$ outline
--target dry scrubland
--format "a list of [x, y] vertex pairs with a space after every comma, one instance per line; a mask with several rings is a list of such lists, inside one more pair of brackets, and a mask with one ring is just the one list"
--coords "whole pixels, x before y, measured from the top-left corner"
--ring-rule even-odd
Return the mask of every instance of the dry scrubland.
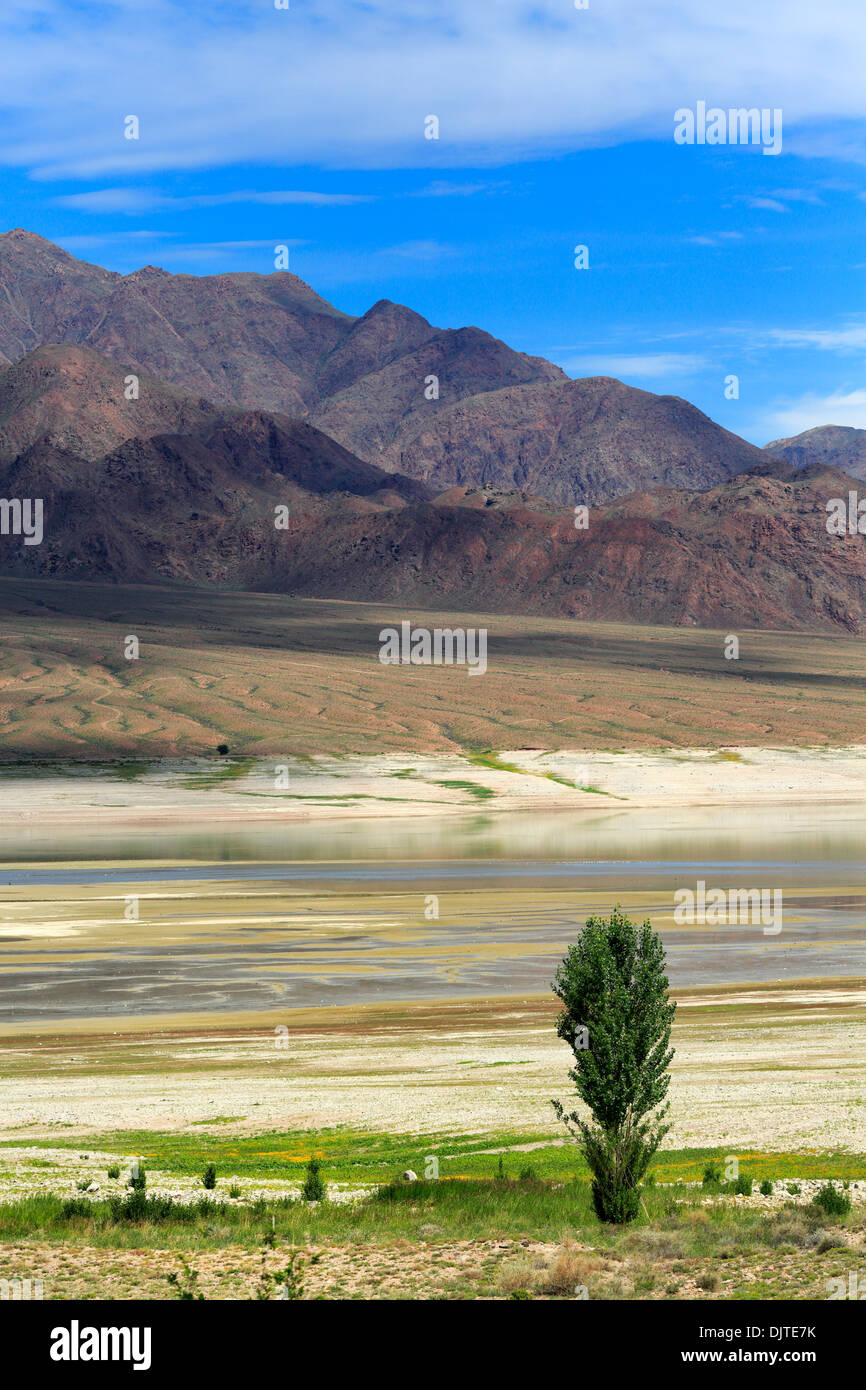
[[[149, 589], [4, 579], [0, 581], [0, 758], [157, 756], [211, 752], [224, 741], [236, 755], [411, 752], [490, 748], [623, 748], [857, 744], [866, 732], [866, 647], [854, 638], [741, 631], [740, 661], [723, 659], [724, 633], [496, 615], [428, 614], [380, 605], [172, 588]], [[489, 667], [484, 677], [445, 667], [382, 667], [378, 661], [378, 630], [406, 618], [428, 626], [486, 626], [489, 631]], [[140, 637], [141, 660], [124, 660], [125, 635]]]

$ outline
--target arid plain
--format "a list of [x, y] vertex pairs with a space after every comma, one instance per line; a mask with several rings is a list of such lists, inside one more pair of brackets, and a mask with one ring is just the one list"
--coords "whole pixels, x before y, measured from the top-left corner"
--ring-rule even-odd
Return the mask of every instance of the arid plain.
[[[586, 916], [621, 905], [662, 932], [677, 1004], [670, 1132], [660, 1167], [663, 1182], [697, 1182], [703, 1154], [728, 1154], [774, 1183], [753, 1214], [809, 1200], [820, 1178], [866, 1179], [863, 1109], [866, 1086], [866, 903], [859, 835], [866, 801], [866, 658], [856, 640], [744, 632], [739, 662], [724, 659], [725, 633], [567, 623], [552, 619], [466, 617], [490, 628], [490, 670], [479, 680], [458, 669], [381, 667], [376, 636], [395, 616], [390, 608], [238, 594], [211, 594], [2, 580], [6, 638], [0, 658], [3, 866], [0, 876], [0, 1197], [10, 1202], [47, 1189], [69, 1200], [92, 1180], [103, 1195], [120, 1188], [104, 1172], [141, 1154], [153, 1192], [192, 1197], [202, 1161], [213, 1159], [235, 1205], [297, 1192], [306, 1157], [322, 1154], [334, 1197], [349, 1203], [390, 1172], [441, 1156], [443, 1176], [467, 1180], [500, 1162], [566, 1176], [575, 1162], [549, 1101], [568, 1094], [569, 1050], [556, 1038], [550, 975]], [[672, 893], [697, 878], [784, 888], [784, 930], [679, 925]], [[492, 1249], [479, 1238], [440, 1248], [448, 1288], [476, 1287], [502, 1297], [521, 1252], [509, 1237]], [[397, 1296], [437, 1227], [407, 1235], [398, 1263], [406, 1278], [387, 1281], [368, 1247], [351, 1284], [357, 1296]], [[587, 1273], [601, 1296], [645, 1296], [674, 1257], [653, 1252], [619, 1286], [605, 1261]], [[54, 1269], [57, 1293], [89, 1289], [84, 1269], [102, 1254], [82, 1235]], [[107, 1280], [119, 1298], [155, 1290], [130, 1254]], [[560, 1235], [538, 1245], [534, 1288], [559, 1261], [579, 1259]], [[696, 1252], [677, 1297], [731, 1296], [704, 1274]], [[788, 1296], [814, 1296], [800, 1256], [774, 1276]], [[860, 1259], [857, 1223], [835, 1263]], [[325, 1241], [331, 1261], [350, 1250], [340, 1233]], [[127, 634], [140, 637], [140, 661], [123, 660]]]

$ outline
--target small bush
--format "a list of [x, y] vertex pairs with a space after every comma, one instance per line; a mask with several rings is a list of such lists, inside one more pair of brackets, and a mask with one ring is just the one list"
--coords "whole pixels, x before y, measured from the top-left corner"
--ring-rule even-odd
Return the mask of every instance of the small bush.
[[827, 1252], [832, 1249], [838, 1249], [845, 1248], [846, 1244], [845, 1240], [837, 1234], [830, 1232], [823, 1232], [817, 1233], [819, 1236], [816, 1247], [817, 1254], [822, 1254]]
[[137, 1175], [134, 1171], [130, 1173], [129, 1185], [134, 1191], [143, 1193], [146, 1188], [146, 1172], [143, 1164], [139, 1164]]
[[92, 1214], [91, 1204], [88, 1200], [81, 1198], [67, 1199], [63, 1202], [61, 1210], [61, 1219], [66, 1220], [77, 1217], [90, 1217]]
[[720, 1162], [712, 1160], [705, 1165], [703, 1173], [702, 1185], [706, 1187], [718, 1187], [722, 1184], [723, 1172]]
[[224, 756], [228, 755], [229, 751], [229, 747], [226, 743], [222, 743], [217, 746], [217, 751], [219, 755]]
[[844, 1192], [840, 1192], [830, 1183], [826, 1183], [813, 1198], [813, 1203], [828, 1215], [844, 1215], [851, 1211], [851, 1198]]
[[499, 1270], [498, 1281], [500, 1290], [508, 1297], [512, 1297], [516, 1295], [523, 1297], [533, 1297], [528, 1291], [530, 1286], [534, 1284], [537, 1276], [535, 1272], [527, 1259], [522, 1258], [507, 1262]]
[[760, 1193], [765, 1196], [770, 1196], [773, 1192], [773, 1183], [768, 1179], [764, 1179], [760, 1185]]
[[312, 1157], [308, 1163], [304, 1182], [302, 1188], [302, 1198], [308, 1202], [322, 1202], [326, 1200], [326, 1185], [320, 1174], [320, 1161]]
[[77, 1181], [76, 1185], [78, 1192], [86, 1192], [90, 1185], [91, 1180], [88, 1177]]
[[120, 1167], [116, 1164], [110, 1165], [107, 1170], [107, 1176], [112, 1179], [118, 1179], [120, 1176]]
[[764, 1238], [769, 1245], [776, 1246], [790, 1246], [804, 1248], [810, 1246], [812, 1238], [810, 1230], [799, 1216], [793, 1215], [786, 1215], [780, 1217], [767, 1227]]
[[198, 1289], [198, 1272], [184, 1260], [181, 1258], [181, 1271], [169, 1273], [166, 1277], [177, 1298], [184, 1301], [204, 1301], [204, 1296]]
[[600, 1267], [600, 1262], [567, 1248], [560, 1251], [549, 1264], [542, 1277], [541, 1288], [545, 1293], [574, 1298], [576, 1286], [589, 1284], [589, 1275]]
[[801, 1194], [801, 1186], [797, 1183], [788, 1183], [787, 1190], [788, 1194], [792, 1196], [797, 1196]]
[[749, 1176], [742, 1174], [737, 1177], [732, 1186], [733, 1192], [738, 1195], [751, 1196], [753, 1189], [753, 1179]]
[[216, 1170], [214, 1164], [208, 1164], [205, 1169], [202, 1178], [202, 1183], [205, 1189], [211, 1190], [215, 1188], [216, 1184]]
[[236, 1184], [232, 1184], [229, 1188], [229, 1197], [233, 1199], [237, 1199], [241, 1197], [242, 1193], [242, 1189]]
[[719, 1275], [714, 1272], [709, 1272], [701, 1275], [697, 1281], [699, 1287], [705, 1291], [717, 1291], [721, 1286], [721, 1281]]
[[537, 1175], [535, 1171], [530, 1165], [522, 1169], [519, 1174], [519, 1182], [533, 1182], [537, 1181]]

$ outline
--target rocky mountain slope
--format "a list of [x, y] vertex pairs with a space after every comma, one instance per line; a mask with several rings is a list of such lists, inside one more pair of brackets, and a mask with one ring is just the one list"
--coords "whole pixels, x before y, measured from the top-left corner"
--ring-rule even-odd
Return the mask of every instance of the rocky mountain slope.
[[761, 461], [761, 451], [721, 428], [686, 401], [639, 391], [607, 378], [571, 381], [549, 361], [516, 352], [479, 328], [440, 330], [409, 309], [382, 299], [358, 319], [339, 312], [293, 274], [173, 275], [151, 266], [124, 276], [78, 260], [42, 238], [19, 229], [0, 236], [0, 361], [15, 362], [41, 345], [81, 345], [127, 368], [226, 407], [266, 410], [308, 420], [357, 456], [380, 467], [428, 481], [436, 489], [459, 485], [529, 489], [567, 505], [597, 504], [636, 489], [658, 485], [709, 487]]
[[775, 441], [766, 446], [767, 453], [784, 460], [795, 467], [804, 467], [813, 464], [825, 464], [841, 470], [855, 478], [866, 479], [866, 430], [852, 427], [827, 425], [814, 428], [792, 437]]

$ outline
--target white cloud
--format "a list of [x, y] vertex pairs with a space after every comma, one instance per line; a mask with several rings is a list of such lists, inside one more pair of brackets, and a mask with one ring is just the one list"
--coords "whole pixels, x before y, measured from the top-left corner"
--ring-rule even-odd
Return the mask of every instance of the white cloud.
[[704, 358], [696, 355], [669, 353], [658, 354], [586, 355], [558, 360], [565, 371], [576, 376], [610, 376], [622, 379], [629, 378], [654, 379], [689, 376], [705, 366]]
[[114, 187], [58, 197], [56, 203], [79, 210], [99, 214], [120, 212], [134, 216], [146, 211], [179, 210], [234, 204], [286, 205], [299, 204], [322, 206], [340, 206], [373, 200], [370, 195], [365, 195], [286, 190], [264, 191], [243, 191], [175, 197], [164, 195], [155, 190], [136, 188]]
[[[823, 153], [866, 159], [866, 34], [861, 0], [832, 0], [830, 7], [805, 0], [729, 0], [721, 7], [700, 0], [606, 0], [580, 12], [563, 0], [431, 0], [372, 0], [348, 7], [343, 0], [313, 0], [280, 12], [265, 0], [212, 0], [206, 7], [175, 0], [114, 0], [106, 3], [7, 0], [0, 15], [0, 65], [5, 130], [0, 159], [42, 176], [145, 178], [154, 171], [209, 167], [240, 162], [446, 168], [468, 163], [496, 162], [634, 138], [672, 139], [674, 111], [699, 100], [783, 109], [786, 150], [793, 135], [806, 150], [811, 130]], [[130, 113], [140, 117], [140, 140], [125, 140], [122, 120]], [[440, 141], [424, 140], [424, 119], [430, 113], [440, 117]], [[828, 123], [845, 123], [845, 143], [828, 132]], [[749, 152], [726, 149], [725, 158], [751, 157]]]
[[859, 389], [848, 392], [839, 392], [825, 396], [814, 394], [806, 395], [798, 400], [778, 405], [765, 416], [762, 422], [762, 431], [768, 442], [790, 437], [821, 425], [840, 425], [866, 429], [866, 390]]
[[866, 348], [866, 322], [854, 322], [828, 329], [775, 329], [770, 331], [769, 337], [773, 344], [783, 347], [806, 348], [837, 352], [858, 351]]
[[789, 211], [785, 204], [776, 199], [763, 196], [753, 196], [747, 198], [745, 201], [750, 208], [758, 210], [766, 210], [784, 213]]

